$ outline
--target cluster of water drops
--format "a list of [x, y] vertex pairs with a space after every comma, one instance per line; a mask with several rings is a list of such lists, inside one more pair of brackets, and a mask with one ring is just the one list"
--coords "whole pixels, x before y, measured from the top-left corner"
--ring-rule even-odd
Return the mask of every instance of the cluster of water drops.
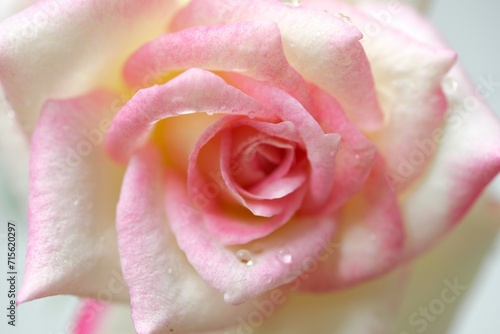
[[[246, 249], [241, 249], [236, 252], [236, 258], [243, 264], [248, 266], [252, 266], [255, 264], [254, 255], [250, 250]], [[293, 257], [292, 253], [289, 248], [284, 247], [280, 249], [276, 254], [278, 261], [286, 265], [290, 265], [293, 261]], [[254, 252], [259, 253], [263, 250], [260, 248], [256, 248]]]

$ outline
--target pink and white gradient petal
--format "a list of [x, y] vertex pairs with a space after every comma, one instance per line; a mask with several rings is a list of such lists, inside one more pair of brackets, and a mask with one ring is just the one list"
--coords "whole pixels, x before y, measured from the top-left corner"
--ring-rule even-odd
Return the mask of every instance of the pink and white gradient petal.
[[383, 125], [383, 115], [378, 104], [369, 62], [359, 41], [362, 36], [359, 30], [337, 18], [320, 11], [311, 11], [301, 6], [297, 7], [289, 6], [278, 0], [266, 0], [249, 3], [236, 0], [222, 0], [212, 1], [194, 0], [176, 16], [171, 27], [176, 31], [199, 25], [206, 25], [229, 24], [245, 20], [272, 20], [279, 26], [284, 52], [289, 63], [308, 81], [316, 84], [324, 89], [338, 100], [352, 121], [358, 126], [364, 129], [375, 129]]
[[304, 80], [288, 63], [283, 51], [282, 36], [278, 25], [271, 21], [261, 19], [257, 21], [248, 21], [220, 26], [201, 26], [163, 35], [144, 45], [130, 57], [126, 64], [124, 71], [125, 78], [130, 85], [137, 85], [147, 73], [153, 73], [160, 78], [162, 74], [172, 71], [183, 70], [190, 68], [202, 68], [207, 70], [237, 72], [261, 80], [269, 82], [292, 95], [304, 105], [308, 106], [309, 102], [307, 86]]
[[481, 99], [476, 97], [475, 89], [470, 83], [469, 79], [459, 67], [455, 67], [448, 76], [459, 83], [456, 94], [450, 98], [450, 106], [444, 127], [441, 131], [434, 133], [431, 139], [438, 144], [434, 160], [428, 171], [425, 179], [404, 199], [402, 204], [408, 236], [406, 251], [409, 256], [421, 251], [458, 223], [485, 187], [500, 171], [500, 123], [497, 116], [489, 109]]
[[[410, 257], [428, 247], [458, 223], [485, 187], [500, 171], [500, 120], [490, 109], [481, 96], [482, 92], [475, 89], [470, 79], [459, 65], [455, 65], [447, 75], [443, 85], [452, 86], [446, 96], [449, 101], [443, 128], [435, 128], [425, 140], [436, 145], [435, 157], [424, 178], [403, 200], [402, 205], [408, 238], [405, 253]], [[394, 17], [393, 24], [395, 28], [412, 37], [437, 49], [446, 47], [439, 33], [420, 15], [410, 8], [402, 7], [401, 13]]]
[[340, 106], [335, 99], [322, 90], [316, 87], [311, 87], [311, 93], [314, 103], [314, 108], [310, 111], [313, 116], [327, 133], [338, 133], [341, 137], [340, 147], [335, 158], [335, 167], [333, 183], [334, 190], [331, 194], [327, 204], [321, 211], [324, 213], [331, 213], [338, 209], [355, 194], [363, 188], [377, 156], [377, 151], [376, 146], [363, 135], [353, 124], [349, 122]]
[[[127, 304], [115, 304], [107, 304], [104, 308], [100, 310], [101, 314], [98, 319], [95, 319], [95, 323], [92, 327], [90, 332], [76, 333], [71, 334], [137, 334], [131, 316], [130, 306]], [[83, 321], [77, 318], [77, 323]], [[84, 314], [79, 314], [80, 318]], [[85, 311], [85, 304], [83, 308]], [[100, 307], [97, 304], [96, 307]]]
[[[366, 9], [366, 13], [358, 8], [336, 2], [325, 3], [318, 0], [303, 0], [302, 5], [319, 10], [325, 9], [333, 13], [339, 12], [350, 17], [353, 24], [363, 31], [365, 38], [361, 41], [371, 65], [380, 104], [386, 116], [386, 125], [379, 131], [370, 134], [370, 138], [374, 141], [386, 160], [390, 173], [405, 174], [404, 181], [394, 181], [394, 186], [398, 192], [411, 185], [418, 177], [422, 176], [432, 159], [433, 150], [431, 147], [429, 153], [422, 156], [415, 156], [414, 152], [420, 148], [415, 144], [432, 135], [432, 131], [440, 126], [445, 116], [447, 101], [441, 89], [441, 82], [456, 60], [456, 54], [445, 46], [432, 46], [396, 29], [393, 23], [405, 6], [398, 4], [398, 14], [390, 15], [389, 22], [378, 21], [374, 15], [377, 11]], [[406, 175], [404, 161], [418, 161], [412, 164], [412, 170]], [[386, 8], [380, 4], [377, 9]], [[420, 28], [416, 26], [415, 31], [419, 32]]]
[[[164, 195], [176, 197], [183, 196], [173, 187], [165, 186], [165, 176], [159, 152], [153, 146], [147, 146], [136, 153], [131, 159], [127, 169], [118, 206], [118, 230], [119, 246], [124, 276], [130, 291], [132, 315], [137, 332], [141, 334], [179, 332], [203, 332], [237, 325], [237, 317], [250, 312], [254, 307], [250, 302], [236, 306], [226, 304], [221, 294], [205, 283], [187, 261], [184, 254], [178, 247], [165, 213]], [[167, 211], [172, 209], [167, 207]]]
[[[19, 303], [52, 295], [63, 294], [94, 297], [120, 270], [115, 227], [115, 208], [118, 198], [123, 169], [113, 164], [104, 151], [102, 143], [106, 125], [111, 119], [110, 106], [115, 97], [105, 92], [99, 91], [76, 99], [68, 100], [53, 100], [46, 103], [32, 140], [30, 174], [29, 221], [29, 235], [25, 275], [18, 299]], [[127, 300], [127, 292], [122, 290], [112, 296], [112, 300]]]
[[308, 192], [300, 212], [313, 212], [324, 205], [332, 190], [335, 171], [336, 155], [341, 143], [341, 136], [337, 133], [326, 133], [308, 111], [294, 98], [282, 91], [265, 83], [258, 82], [252, 79], [237, 75], [230, 75], [229, 78], [234, 78], [238, 88], [247, 94], [254, 98], [271, 110], [281, 119], [291, 122], [297, 130], [303, 142], [310, 168]]
[[104, 333], [101, 327], [105, 317], [110, 316], [107, 314], [112, 306], [109, 304], [105, 304], [95, 300], [91, 299], [87, 299], [81, 303], [81, 307], [76, 316], [75, 321], [74, 328], [71, 334], [97, 334]]
[[[332, 333], [339, 334], [370, 334], [391, 333], [395, 330], [394, 326], [408, 279], [408, 273], [401, 269], [383, 277], [352, 289], [326, 294], [305, 294], [291, 290], [290, 286], [273, 289], [269, 297], [254, 303], [254, 308], [238, 316], [238, 324], [231, 328], [220, 330], [197, 332], [205, 334], [240, 334], [244, 333], [265, 334], [274, 334], [278, 333], [297, 334], [309, 333], [328, 334]], [[130, 320], [130, 309], [128, 305], [115, 305], [107, 306], [96, 326], [96, 332], [84, 334], [131, 334], [136, 333]]]
[[311, 291], [326, 291], [340, 288], [364, 281], [386, 272], [402, 260], [406, 237], [403, 222], [403, 218], [395, 194], [387, 183], [385, 177], [385, 165], [381, 157], [379, 156], [367, 180], [364, 188], [347, 203], [338, 213], [338, 230], [332, 242], [338, 246], [338, 251], [325, 261], [320, 263], [318, 268], [300, 288]]
[[262, 107], [257, 101], [247, 96], [233, 87], [226, 84], [223, 79], [212, 73], [204, 70], [193, 68], [183, 73], [165, 84], [144, 89], [137, 92], [131, 100], [122, 108], [113, 121], [106, 142], [107, 149], [112, 157], [121, 162], [126, 162], [134, 151], [146, 143], [155, 124], [160, 120], [171, 117], [195, 113], [248, 115], [252, 112], [260, 112]]
[[144, 42], [163, 32], [178, 5], [174, 0], [150, 0], [139, 2], [132, 0], [48, 0], [39, 2], [4, 21], [0, 26], [0, 81], [4, 87], [6, 95], [15, 111], [25, 131], [31, 135], [43, 103], [49, 98], [66, 98], [87, 92], [98, 85], [117, 88], [123, 86], [120, 74], [123, 64], [130, 54]]
[[[234, 172], [229, 155], [232, 151], [230, 147], [225, 147], [223, 140], [218, 156], [210, 155], [210, 160], [220, 160], [220, 163], [216, 163], [213, 170], [208, 171], [205, 165], [203, 174], [199, 165], [204, 163], [197, 161], [201, 150], [222, 131], [231, 131], [232, 127], [243, 124], [252, 124], [257, 122], [247, 122], [239, 120], [234, 120], [230, 116], [221, 119], [208, 127], [198, 140], [189, 158], [190, 162], [187, 177], [188, 191], [193, 203], [199, 209], [205, 211], [201, 218], [206, 225], [207, 230], [211, 232], [220, 242], [226, 245], [243, 244], [265, 236], [269, 234], [286, 223], [301, 206], [305, 193], [304, 189], [297, 189], [283, 197], [269, 200], [259, 198], [243, 193], [233, 177]], [[230, 217], [219, 207], [224, 206], [221, 202], [221, 197], [227, 194], [234, 201], [251, 211], [254, 216], [247, 216], [242, 218]], [[291, 138], [299, 135], [291, 130], [286, 121], [278, 124], [264, 123], [254, 126], [263, 130], [269, 131], [271, 127], [281, 129], [280, 135]], [[301, 182], [300, 187], [306, 179], [298, 175], [297, 179]], [[240, 165], [236, 170], [242, 174], [244, 166]], [[215, 189], [214, 194], [209, 193]], [[300, 138], [292, 138], [299, 141]]]
[[[324, 219], [292, 220], [275, 233], [259, 240], [260, 251], [253, 255], [252, 265], [242, 262], [237, 256], [238, 247], [226, 248], [208, 232], [200, 222], [203, 212], [195, 209], [187, 196], [184, 181], [172, 172], [167, 179], [167, 194], [166, 209], [169, 222], [179, 245], [186, 255], [189, 261], [204, 280], [217, 290], [223, 293], [226, 302], [232, 304], [238, 304], [254, 298], [269, 290], [281, 285], [293, 279], [303, 271], [302, 261], [312, 256], [318, 243], [327, 243], [333, 235], [335, 228], [335, 221], [331, 219]], [[241, 245], [241, 249], [253, 248], [252, 244]]]

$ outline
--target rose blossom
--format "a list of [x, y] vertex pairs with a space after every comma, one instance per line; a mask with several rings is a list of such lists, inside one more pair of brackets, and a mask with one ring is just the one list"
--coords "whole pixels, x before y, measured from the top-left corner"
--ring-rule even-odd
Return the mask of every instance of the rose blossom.
[[[19, 298], [21, 302], [56, 294], [71, 294], [105, 300], [130, 301], [135, 328], [139, 333], [198, 332], [237, 326], [259, 306], [272, 304], [277, 310], [292, 291], [325, 292], [346, 287], [383, 274], [428, 247], [459, 221], [481, 191], [500, 169], [499, 122], [475, 95], [467, 79], [455, 65], [456, 55], [441, 43], [431, 28], [413, 11], [399, 4], [353, 6], [342, 2], [310, 0], [299, 3], [274, 1], [193, 1], [181, 10], [170, 1], [50, 1], [40, 2], [6, 21], [1, 28], [0, 77], [6, 96], [31, 141], [29, 225], [30, 229], [26, 272]], [[362, 330], [371, 334], [380, 329], [369, 327]], [[123, 279], [128, 289], [115, 284]], [[50, 20], [39, 19], [42, 11]]]

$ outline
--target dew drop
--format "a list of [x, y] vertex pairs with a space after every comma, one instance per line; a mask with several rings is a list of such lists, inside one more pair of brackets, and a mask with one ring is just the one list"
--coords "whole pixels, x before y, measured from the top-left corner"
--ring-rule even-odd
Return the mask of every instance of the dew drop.
[[249, 251], [245, 249], [241, 249], [237, 251], [236, 256], [240, 262], [247, 265], [248, 266], [252, 266], [254, 263], [252, 257], [252, 253]]
[[214, 111], [212, 110], [208, 111], [205, 113], [210, 116], [214, 115]]
[[279, 261], [285, 264], [291, 264], [293, 259], [292, 253], [291, 252], [288, 248], [284, 248], [279, 250], [277, 256], [278, 254], [278, 257]]
[[289, 6], [298, 7], [300, 4], [300, 0], [281, 0], [282, 3]]
[[339, 12], [335, 14], [336, 17], [340, 19], [344, 22], [350, 24], [352, 24], [352, 19], [348, 16], [342, 13]]
[[250, 119], [254, 119], [256, 115], [255, 111], [250, 111], [252, 112], [249, 112], [248, 116]]
[[457, 81], [453, 79], [448, 77], [449, 78], [445, 78], [442, 83], [442, 88], [445, 94], [451, 94], [455, 93], [458, 87], [458, 83]]

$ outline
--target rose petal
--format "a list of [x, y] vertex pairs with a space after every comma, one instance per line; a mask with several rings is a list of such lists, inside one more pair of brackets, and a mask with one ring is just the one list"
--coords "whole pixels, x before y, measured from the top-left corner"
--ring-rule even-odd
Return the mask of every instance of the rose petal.
[[[368, 334], [393, 333], [396, 321], [409, 276], [406, 270], [399, 270], [389, 275], [355, 288], [333, 293], [316, 295], [293, 292], [293, 287], [281, 287], [271, 290], [268, 297], [253, 303], [254, 308], [237, 316], [238, 326], [221, 330], [200, 332], [204, 334], [243, 334], [247, 333], [266, 334], [286, 333], [291, 334], [318, 333], [353, 334], [351, 333]], [[136, 333], [130, 320], [130, 310], [128, 305], [115, 305], [106, 308], [98, 333], [115, 334], [129, 334]]]
[[235, 325], [239, 314], [245, 314], [254, 308], [252, 303], [234, 306], [225, 303], [221, 294], [214, 290], [203, 281], [186, 260], [184, 254], [178, 247], [169, 226], [164, 210], [164, 191], [174, 197], [182, 196], [173, 188], [164, 189], [163, 176], [160, 154], [153, 147], [146, 147], [133, 156], [127, 169], [118, 206], [118, 220], [119, 245], [124, 277], [130, 290], [132, 315], [137, 332], [142, 334], [151, 333], [206, 331]]
[[239, 89], [250, 96], [258, 99], [260, 103], [264, 105], [271, 110], [281, 119], [291, 122], [296, 128], [299, 133], [304, 144], [310, 166], [309, 189], [306, 199], [301, 211], [306, 212], [311, 212], [323, 206], [330, 195], [334, 179], [335, 169], [336, 154], [338, 150], [340, 141], [340, 135], [336, 133], [325, 133], [321, 127], [308, 111], [296, 100], [284, 92], [266, 84], [254, 80], [250, 78], [232, 74], [228, 76], [232, 83], [236, 84]]
[[[17, 301], [22, 302], [55, 294], [71, 294], [94, 297], [110, 284], [121, 278], [114, 225], [115, 219], [114, 209], [118, 199], [120, 182], [123, 170], [112, 163], [105, 155], [102, 144], [104, 132], [111, 119], [110, 107], [114, 97], [104, 92], [98, 92], [72, 100], [58, 100], [50, 101], [45, 105], [32, 141], [30, 176], [29, 230], [26, 271], [23, 284]], [[111, 296], [111, 300], [123, 300], [127, 298], [127, 291], [123, 287]]]
[[[103, 305], [94, 301], [87, 301], [82, 307], [82, 311], [77, 315], [76, 322], [78, 325], [82, 322], [88, 322], [89, 331], [76, 332], [71, 334], [137, 334], [134, 328], [134, 324], [130, 316], [130, 306], [127, 304], [120, 304], [116, 303]], [[83, 312], [87, 312], [97, 316], [87, 318]]]
[[[191, 197], [200, 196], [194, 193], [201, 192], [204, 198], [199, 199], [206, 203], [211, 197], [209, 189], [204, 189], [215, 182], [220, 190], [228, 188], [232, 197], [242, 204], [255, 214], [260, 216], [269, 217], [283, 211], [282, 205], [276, 205], [274, 201], [265, 201], [259, 200], [258, 196], [251, 196], [246, 191], [242, 194], [241, 188], [237, 185], [232, 176], [240, 176], [245, 172], [244, 167], [234, 163], [231, 163], [232, 159], [228, 156], [232, 151], [231, 147], [227, 147], [228, 137], [219, 144], [219, 152], [215, 156], [212, 151], [207, 158], [203, 159], [202, 154], [202, 149], [209, 145], [214, 138], [224, 130], [229, 131], [234, 127], [238, 125], [248, 124], [259, 129], [265, 133], [279, 135], [283, 138], [301, 142], [297, 132], [289, 122], [282, 122], [278, 124], [263, 122], [257, 125], [257, 122], [248, 122], [237, 120], [231, 117], [225, 117], [209, 126], [196, 143], [192, 152], [189, 158], [188, 176], [189, 192]], [[203, 165], [205, 173], [203, 175], [199, 165]], [[270, 110], [265, 114], [269, 115], [273, 112]], [[210, 168], [205, 165], [212, 165]], [[213, 161], [222, 161], [216, 163]], [[238, 131], [240, 135], [242, 131]]]
[[[271, 123], [241, 120], [233, 123], [232, 128], [231, 135], [235, 136], [242, 135], [245, 143], [249, 141], [249, 137], [258, 145], [264, 143], [273, 144], [287, 151], [282, 161], [278, 161], [279, 166], [269, 175], [264, 179], [256, 183], [254, 178], [244, 176], [245, 172], [251, 173], [251, 170], [247, 171], [242, 163], [240, 167], [243, 169], [238, 174], [226, 179], [228, 185], [234, 183], [234, 187], [237, 188], [237, 192], [248, 198], [257, 199], [272, 199], [281, 198], [290, 194], [301, 186], [307, 178], [306, 170], [299, 165], [291, 167], [294, 163], [298, 163], [296, 153], [296, 145], [303, 149], [303, 143], [298, 132], [293, 124], [288, 121], [277, 123]], [[222, 163], [223, 176], [233, 174], [229, 164], [230, 160], [229, 155], [227, 159], [223, 158]], [[257, 132], [253, 133], [242, 132], [241, 128], [236, 127], [252, 127]], [[251, 185], [250, 189], [244, 188], [240, 185], [242, 181]], [[220, 155], [230, 154], [230, 149], [222, 149]], [[249, 150], [249, 155], [255, 155], [255, 149], [254, 147]], [[242, 160], [249, 160], [253, 157], [245, 155]], [[238, 151], [231, 154], [237, 155], [248, 152], [242, 152]], [[276, 139], [284, 139], [284, 141], [276, 141]]]
[[289, 93], [305, 105], [309, 103], [307, 87], [303, 79], [288, 63], [283, 52], [283, 48], [280, 30], [274, 22], [261, 20], [254, 22], [239, 22], [235, 24], [220, 26], [197, 27], [170, 34], [165, 34], [146, 44], [130, 57], [125, 67], [125, 78], [129, 84], [136, 85], [147, 73], [155, 73], [160, 77], [162, 73], [190, 68], [201, 68], [209, 70], [232, 71], [245, 74], [259, 80], [268, 81]]
[[[437, 240], [461, 219], [483, 189], [500, 171], [500, 123], [498, 119], [483, 101], [481, 95], [486, 98], [491, 95], [493, 87], [482, 84], [476, 89], [460, 67], [455, 65], [446, 78], [444, 84], [452, 85], [447, 97], [449, 101], [443, 128], [436, 128], [422, 141], [436, 146], [435, 156], [423, 182], [418, 184], [402, 203], [408, 237], [406, 248], [407, 255], [411, 256], [421, 251]], [[431, 45], [438, 50], [445, 47], [440, 35], [423, 17], [413, 10], [403, 6], [399, 15], [395, 16], [393, 22], [394, 27], [414, 38]]]
[[301, 289], [317, 291], [323, 291], [346, 286], [381, 274], [391, 268], [402, 259], [405, 235], [402, 217], [397, 199], [390, 186], [386, 183], [384, 163], [379, 156], [361, 192], [350, 200], [340, 213], [339, 223], [339, 229], [332, 243], [339, 250], [319, 264], [319, 268], [311, 274], [310, 278], [301, 285]]
[[126, 57], [141, 44], [163, 31], [176, 7], [176, 2], [172, 0], [150, 0], [139, 2], [132, 0], [92, 0], [51, 0], [38, 2], [29, 8], [3, 22], [0, 28], [0, 81], [4, 86], [7, 97], [16, 112], [23, 127], [28, 133], [32, 132], [42, 105], [48, 98], [65, 98], [82, 93], [98, 85], [117, 87], [122, 85], [119, 74]]
[[322, 211], [323, 213], [334, 212], [355, 194], [363, 188], [374, 164], [377, 153], [375, 145], [371, 142], [353, 125], [349, 122], [341, 108], [335, 100], [325, 92], [316, 87], [311, 87], [311, 93], [314, 103], [314, 108], [311, 113], [326, 132], [330, 133], [332, 132], [337, 133], [342, 137], [340, 147], [336, 154], [333, 184], [333, 190], [325, 208]]
[[298, 189], [295, 193], [291, 194], [284, 198], [276, 200], [275, 204], [281, 211], [268, 218], [266, 217], [251, 216], [235, 217], [231, 216], [225, 211], [221, 209], [213, 209], [203, 212], [203, 217], [201, 218], [207, 229], [222, 245], [238, 245], [245, 244], [263, 237], [267, 236], [282, 226], [288, 223], [299, 208], [303, 200], [305, 193], [305, 189]]
[[[210, 1], [196, 0], [192, 2], [176, 16], [172, 26], [175, 31], [190, 27], [202, 25], [228, 24], [245, 20], [271, 20], [277, 23], [279, 27], [287, 60], [305, 79], [318, 85], [334, 96], [338, 100], [353, 122], [358, 126], [364, 129], [375, 129], [382, 125], [383, 117], [378, 104], [369, 62], [359, 41], [362, 36], [359, 30], [337, 18], [320, 11], [310, 11], [301, 6], [297, 8], [284, 4], [277, 0], [256, 1], [251, 3], [227, 0]], [[269, 37], [260, 38], [260, 43], [264, 43]]]
[[96, 334], [101, 333], [99, 330], [102, 320], [104, 314], [108, 312], [109, 305], [104, 304], [99, 302], [95, 300], [90, 299], [84, 301], [78, 314], [75, 322], [73, 334]]
[[406, 249], [408, 255], [412, 255], [427, 247], [460, 220], [470, 207], [483, 189], [500, 171], [500, 123], [497, 116], [491, 112], [484, 102], [476, 97], [474, 88], [461, 69], [456, 66], [449, 75], [452, 79], [458, 82], [457, 94], [451, 97], [449, 110], [443, 130], [437, 129], [432, 135], [431, 140], [438, 144], [435, 158], [425, 178], [404, 200], [403, 205], [406, 227], [409, 237]]
[[132, 99], [124, 106], [114, 119], [105, 143], [110, 155], [119, 161], [126, 162], [133, 152], [146, 142], [155, 123], [165, 118], [194, 113], [248, 115], [252, 112], [257, 113], [262, 112], [262, 107], [258, 102], [225, 83], [221, 78], [210, 72], [199, 69], [190, 69], [172, 80], [165, 84], [144, 89], [136, 93]]
[[[184, 184], [176, 175], [170, 174], [167, 181], [167, 202], [166, 210], [169, 221], [180, 248], [185, 252], [189, 261], [204, 280], [217, 290], [223, 292], [225, 301], [232, 304], [239, 304], [257, 296], [296, 277], [303, 269], [301, 263], [316, 251], [315, 245], [330, 239], [333, 233], [335, 222], [330, 219], [318, 219], [290, 221], [286, 226], [265, 238], [259, 240], [262, 251], [253, 255], [253, 265], [248, 265], [240, 261], [236, 255], [238, 248], [234, 247], [230, 249], [221, 245], [199, 222], [203, 213], [193, 208], [187, 196]], [[247, 245], [240, 248], [251, 247]]]
[[[274, 199], [260, 199], [255, 196], [249, 196], [250, 191], [246, 191], [237, 185], [231, 174], [231, 139], [229, 135], [222, 136], [222, 142], [220, 148], [221, 171], [222, 177], [228, 189], [232, 193], [233, 197], [248, 208], [254, 215], [266, 217], [271, 217], [282, 212], [287, 211], [286, 215], [289, 219], [300, 207], [301, 201], [304, 196], [304, 191], [299, 194], [292, 193], [303, 184], [307, 177], [304, 173], [296, 173], [287, 178], [289, 182], [288, 187], [293, 187], [290, 189], [285, 188], [280, 190], [288, 193], [282, 196], [278, 196]], [[276, 188], [279, 184], [269, 185], [268, 187]], [[279, 190], [275, 189], [272, 194], [276, 195]]]
[[[332, 15], [339, 12], [350, 17], [354, 25], [363, 31], [365, 38], [361, 41], [371, 65], [380, 103], [386, 115], [387, 125], [378, 132], [370, 136], [386, 159], [390, 173], [400, 176], [392, 185], [399, 191], [407, 187], [423, 173], [431, 160], [435, 147], [426, 143], [422, 146], [422, 142], [431, 136], [432, 131], [440, 127], [446, 111], [446, 99], [441, 90], [442, 79], [456, 61], [456, 54], [444, 46], [437, 47], [431, 46], [403, 33], [394, 27], [395, 17], [400, 15], [403, 5], [398, 5], [398, 15], [392, 15], [385, 21], [376, 20], [378, 11], [367, 9], [365, 13], [357, 8], [338, 2], [327, 2], [316, 0], [303, 0], [303, 6], [320, 10], [327, 9]], [[417, 26], [414, 30], [416, 34], [420, 32], [421, 27]]]
[[[216, 170], [207, 171], [208, 176], [203, 176], [197, 165], [207, 163], [199, 161], [200, 151], [222, 130], [241, 123], [245, 121], [233, 121], [231, 117], [225, 117], [214, 123], [201, 135], [190, 156], [190, 162], [188, 170], [188, 191], [194, 205], [200, 210], [204, 211], [201, 219], [206, 225], [207, 230], [211, 232], [215, 238], [225, 245], [243, 244], [268, 235], [286, 223], [300, 207], [306, 191], [298, 190], [284, 197], [271, 200], [264, 200], [240, 194], [238, 187], [231, 180], [232, 171], [238, 171], [239, 168], [232, 169], [228, 164], [231, 159], [226, 156], [232, 150], [221, 144], [219, 156], [210, 154], [209, 160], [223, 161], [215, 166]], [[226, 191], [231, 199], [237, 201], [257, 216], [232, 217], [219, 208], [223, 204], [211, 205], [216, 197], [225, 195]], [[282, 130], [281, 135], [290, 138], [296, 135], [295, 131], [291, 131], [288, 126], [284, 127], [278, 125], [288, 125], [280, 122], [276, 126]], [[267, 130], [275, 124], [269, 123], [264, 123], [258, 126], [263, 130]], [[261, 217], [269, 217], [269, 219], [261, 219]]]
[[[213, 143], [212, 140], [226, 127], [234, 121], [234, 117], [230, 116], [221, 119], [210, 126], [206, 130], [200, 137], [195, 146], [189, 158], [189, 163], [187, 176], [188, 190], [189, 195], [198, 209], [205, 209], [211, 204], [212, 208], [216, 198], [221, 195], [225, 195], [226, 188], [229, 188], [229, 198], [238, 202], [246, 207], [255, 215], [265, 217], [270, 217], [278, 214], [283, 211], [283, 206], [276, 201], [261, 201], [243, 198], [237, 191], [233, 185], [226, 180], [230, 177], [221, 171], [221, 160], [229, 162], [227, 157], [222, 158], [222, 152], [230, 151], [229, 148], [225, 150], [220, 146], [220, 142]], [[211, 149], [208, 154], [204, 155], [204, 149], [212, 145], [219, 145], [217, 155]], [[232, 168], [227, 166], [222, 166], [226, 173]], [[240, 170], [237, 165], [235, 171]], [[202, 166], [205, 173], [200, 170]]]

